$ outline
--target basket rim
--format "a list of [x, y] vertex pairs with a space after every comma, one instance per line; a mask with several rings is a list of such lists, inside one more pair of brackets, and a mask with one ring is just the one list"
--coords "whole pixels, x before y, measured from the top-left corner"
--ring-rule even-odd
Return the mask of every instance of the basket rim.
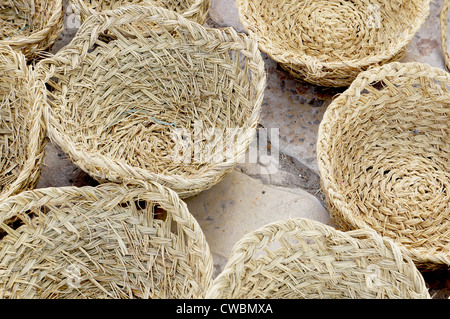
[[[39, 61], [36, 67], [37, 74], [46, 82], [57, 72], [69, 72], [82, 63], [84, 52], [79, 52], [78, 45], [80, 41], [84, 44], [83, 51], [88, 44], [77, 38], [77, 34], [96, 32], [100, 35], [98, 24], [103, 22], [107, 25], [111, 25], [111, 20], [126, 14], [136, 14], [132, 17], [138, 19], [143, 13], [148, 20], [164, 19], [182, 26], [196, 29], [201, 31], [203, 35], [213, 39], [222, 39], [225, 47], [231, 44], [235, 51], [242, 52], [242, 51], [251, 52], [252, 60], [248, 67], [254, 72], [255, 83], [255, 100], [247, 122], [243, 127], [245, 131], [242, 138], [243, 143], [236, 145], [236, 157], [222, 162], [213, 163], [207, 172], [192, 174], [188, 176], [176, 175], [170, 175], [152, 172], [143, 168], [130, 165], [121, 160], [114, 160], [96, 151], [77, 149], [67, 136], [55, 129], [52, 124], [54, 117], [52, 109], [46, 101], [44, 116], [50, 140], [61, 147], [63, 151], [73, 157], [77, 165], [94, 177], [104, 180], [106, 176], [98, 174], [87, 168], [89, 166], [107, 168], [112, 171], [127, 172], [122, 175], [154, 180], [160, 183], [171, 185], [183, 198], [187, 194], [201, 182], [214, 179], [218, 174], [231, 169], [238, 163], [238, 158], [246, 152], [255, 134], [260, 115], [266, 81], [265, 66], [256, 42], [246, 35], [237, 33], [233, 28], [225, 28], [221, 29], [207, 28], [185, 18], [174, 12], [161, 7], [131, 5], [112, 10], [107, 10], [89, 17], [79, 30], [72, 42], [60, 50], [52, 57]], [[95, 39], [90, 38], [92, 44]], [[111, 178], [107, 181], [116, 181]]]
[[[337, 118], [332, 116], [332, 111], [342, 107], [347, 100], [353, 101], [352, 96], [357, 96], [357, 98], [367, 85], [381, 80], [387, 76], [404, 76], [408, 74], [415, 74], [418, 70], [422, 70], [427, 77], [438, 79], [446, 82], [450, 87], [450, 74], [439, 68], [420, 62], [392, 62], [360, 73], [353, 83], [344, 92], [334, 99], [327, 109], [319, 126], [316, 151], [316, 155], [321, 183], [321, 187], [326, 195], [333, 204], [339, 203], [339, 211], [344, 221], [352, 226], [352, 228], [373, 228], [361, 218], [355, 218], [352, 207], [343, 199], [333, 173], [329, 171], [330, 155], [329, 149], [330, 145], [328, 142], [330, 138], [329, 134], [325, 133], [325, 126], [332, 122]], [[420, 249], [407, 247], [399, 242], [394, 241], [404, 250], [420, 265], [425, 265], [429, 263], [450, 265], [450, 246], [447, 253], [443, 252], [433, 253], [421, 252]]]
[[[5, 187], [0, 193], [0, 201], [23, 190], [32, 187], [39, 180], [41, 167], [45, 152], [46, 138], [46, 126], [43, 120], [43, 109], [45, 97], [45, 85], [43, 81], [37, 79], [31, 67], [27, 66], [26, 58], [24, 54], [11, 48], [11, 47], [0, 43], [0, 54], [9, 56], [11, 60], [29, 81], [32, 89], [27, 91], [27, 94], [30, 94], [34, 104], [30, 106], [30, 113], [34, 115], [30, 124], [31, 129], [28, 136], [27, 153], [27, 157], [23, 163], [19, 174], [14, 181]], [[33, 175], [38, 175], [34, 177], [37, 180], [33, 180]]]
[[234, 245], [230, 254], [230, 258], [222, 271], [213, 281], [206, 293], [206, 298], [223, 298], [220, 291], [230, 286], [228, 278], [237, 275], [241, 278], [244, 271], [242, 265], [248, 263], [254, 256], [257, 247], [264, 248], [272, 242], [277, 240], [277, 237], [270, 237], [277, 231], [285, 231], [285, 233], [301, 230], [315, 232], [320, 232], [324, 237], [337, 236], [357, 247], [361, 247], [361, 238], [365, 238], [383, 248], [380, 253], [385, 253], [381, 256], [386, 257], [388, 250], [395, 259], [400, 270], [402, 265], [409, 271], [408, 275], [412, 276], [418, 289], [418, 293], [427, 299], [431, 299], [423, 277], [409, 256], [405, 253], [403, 249], [392, 240], [381, 236], [372, 229], [368, 228], [357, 229], [350, 231], [342, 231], [313, 219], [300, 217], [298, 218], [289, 218], [269, 223], [257, 229], [242, 236]]
[[[247, 33], [256, 38], [258, 42], [260, 49], [267, 54], [270, 58], [279, 63], [287, 65], [298, 65], [302, 67], [306, 67], [310, 66], [316, 70], [323, 69], [335, 69], [351, 67], [356, 68], [366, 67], [383, 62], [390, 59], [401, 51], [404, 47], [408, 45], [429, 15], [430, 9], [430, 0], [422, 0], [422, 5], [416, 16], [416, 21], [400, 41], [396, 41], [396, 45], [391, 48], [387, 53], [370, 56], [360, 59], [348, 59], [344, 61], [337, 61], [325, 62], [313, 56], [307, 55], [301, 52], [285, 51], [276, 46], [263, 44], [264, 42], [259, 40], [268, 38], [256, 33], [251, 30], [251, 24], [245, 19], [244, 6], [248, 7], [250, 2], [255, 0], [236, 0], [240, 21]], [[270, 44], [274, 43], [269, 38], [268, 41]]]

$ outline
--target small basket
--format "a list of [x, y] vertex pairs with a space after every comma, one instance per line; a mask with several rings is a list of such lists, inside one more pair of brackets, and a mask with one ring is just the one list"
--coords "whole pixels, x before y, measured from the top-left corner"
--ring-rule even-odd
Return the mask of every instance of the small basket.
[[46, 142], [45, 138], [46, 132], [42, 111], [45, 92], [44, 82], [36, 79], [31, 69], [28, 68], [25, 57], [22, 53], [0, 44], [0, 153], [1, 157], [0, 164], [0, 200], [9, 196], [28, 189], [34, 188], [39, 180]]
[[115, 184], [105, 184], [97, 186], [46, 188], [31, 190], [12, 197], [0, 203], [0, 298], [5, 299], [170, 299], [195, 299], [202, 298], [212, 279], [213, 264], [209, 248], [199, 225], [189, 212], [187, 207], [173, 191], [156, 184], [122, 186]]
[[[42, 60], [37, 67], [37, 72], [45, 76], [49, 89], [49, 106], [45, 115], [50, 139], [66, 153], [73, 162], [101, 183], [106, 181], [121, 182], [135, 179], [156, 181], [176, 191], [183, 198], [194, 195], [214, 185], [232, 170], [245, 153], [256, 132], [265, 86], [264, 64], [256, 44], [246, 36], [238, 34], [232, 29], [207, 29], [164, 8], [145, 6], [129, 6], [91, 16], [78, 32], [72, 42], [51, 58]], [[132, 25], [139, 25], [139, 31]]]
[[425, 21], [429, 13], [430, 0], [356, 0], [352, 1], [330, 0], [271, 0], [267, 1], [253, 0], [237, 0], [240, 20], [247, 32], [258, 40], [260, 49], [277, 62], [294, 77], [319, 86], [334, 87], [349, 86], [359, 73], [372, 67], [397, 60], [403, 57], [414, 35]]
[[419, 63], [403, 63], [396, 62], [361, 73], [346, 91], [332, 102], [325, 113], [318, 134], [317, 157], [322, 189], [327, 198], [328, 208], [336, 224], [345, 230], [368, 227], [375, 229], [379, 234], [393, 239], [406, 250], [421, 269], [430, 270], [450, 265], [450, 124], [450, 75], [443, 70]]
[[27, 59], [32, 59], [37, 58], [42, 51], [50, 49], [63, 30], [63, 19], [64, 13], [62, 0], [11, 0], [9, 1], [2, 1], [0, 8], [0, 44], [9, 45], [12, 49], [20, 50], [26, 55]]
[[403, 254], [393, 241], [381, 237], [372, 230], [357, 230], [345, 233], [316, 221], [301, 218], [285, 220], [269, 224], [244, 236], [234, 246], [229, 259], [222, 272], [214, 280], [206, 295], [210, 299], [378, 299], [394, 298], [411, 299], [430, 299], [424, 279], [410, 258]]
[[102, 11], [116, 9], [123, 6], [130, 5], [155, 5], [160, 6], [178, 13], [179, 14], [188, 19], [203, 25], [206, 21], [210, 4], [210, 0], [122, 0], [118, 1], [104, 0], [92, 0], [88, 1], [82, 0], [70, 0], [76, 11], [78, 9], [80, 13], [80, 19], [83, 23], [88, 16]]

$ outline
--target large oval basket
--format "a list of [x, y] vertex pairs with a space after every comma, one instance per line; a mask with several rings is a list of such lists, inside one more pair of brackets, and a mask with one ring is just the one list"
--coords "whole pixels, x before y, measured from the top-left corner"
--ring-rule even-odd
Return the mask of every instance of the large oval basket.
[[45, 93], [44, 83], [36, 78], [33, 72], [27, 65], [26, 58], [22, 53], [0, 44], [0, 158], [0, 200], [9, 196], [34, 187], [39, 180], [46, 142], [45, 138], [46, 133], [42, 110]]
[[392, 238], [409, 252], [414, 261], [426, 269], [450, 264], [450, 116], [450, 75], [444, 71], [425, 64], [396, 62], [362, 73], [345, 92], [333, 101], [326, 111], [319, 129], [317, 156], [323, 191], [326, 195], [330, 213], [337, 224], [344, 229], [371, 227], [381, 235]]
[[98, 186], [46, 188], [24, 192], [0, 203], [0, 298], [103, 299], [159, 298], [163, 299], [176, 298], [202, 298], [211, 281], [213, 267], [211, 254], [201, 229], [185, 205], [173, 191], [157, 184], [147, 185], [143, 188], [133, 186], [123, 187], [116, 184], [105, 184]]
[[63, 29], [63, 19], [64, 13], [62, 0], [15, 0], [13, 1], [3, 1], [0, 5], [0, 44], [9, 45], [14, 49], [21, 50], [29, 59], [38, 57], [40, 52], [51, 48]]
[[73, 6], [74, 6], [73, 11], [79, 10], [81, 21], [83, 21], [89, 16], [93, 14], [107, 10], [116, 9], [123, 6], [130, 5], [157, 5], [176, 12], [182, 15], [186, 18], [203, 25], [206, 21], [210, 3], [210, 0], [122, 0], [118, 1], [106, 0], [92, 0], [88, 1], [82, 0], [70, 0]]
[[259, 299], [342, 299], [354, 298], [359, 299], [380, 299], [391, 298], [414, 299], [430, 299], [423, 277], [410, 258], [401, 253], [400, 249], [391, 240], [382, 238], [372, 230], [359, 230], [348, 232], [343, 232], [313, 220], [305, 219], [291, 219], [269, 224], [244, 236], [234, 246], [229, 260], [224, 269], [214, 280], [206, 295], [207, 298], [230, 299], [242, 298]]
[[[256, 132], [265, 86], [264, 65], [256, 44], [246, 36], [237, 34], [233, 29], [207, 29], [171, 11], [157, 7], [129, 6], [92, 16], [83, 25], [72, 42], [50, 59], [42, 60], [38, 68], [49, 80], [49, 107], [46, 114], [50, 139], [64, 150], [77, 165], [101, 182], [106, 180], [120, 182], [132, 179], [154, 180], [170, 187], [183, 197], [192, 196], [220, 181], [238, 162], [245, 153]], [[139, 25], [139, 31], [130, 24]]]
[[295, 77], [320, 86], [337, 87], [349, 85], [359, 73], [371, 67], [400, 59], [404, 55], [409, 44], [429, 13], [429, 0], [396, 0], [392, 1], [376, 0], [313, 0], [237, 0], [240, 20], [249, 34], [257, 38], [261, 50], [267, 54]]

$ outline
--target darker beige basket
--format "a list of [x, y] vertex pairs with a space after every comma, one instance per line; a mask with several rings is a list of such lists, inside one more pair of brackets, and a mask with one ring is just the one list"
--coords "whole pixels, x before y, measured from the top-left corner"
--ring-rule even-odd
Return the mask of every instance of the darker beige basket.
[[396, 62], [362, 73], [346, 91], [332, 102], [325, 113], [319, 129], [317, 149], [317, 157], [323, 192], [326, 196], [329, 210], [335, 221], [342, 229], [372, 228], [382, 235], [393, 239], [407, 251], [421, 269], [432, 269], [450, 265], [450, 123], [450, 74], [425, 64]]
[[0, 44], [0, 158], [0, 200], [9, 196], [34, 187], [39, 180], [46, 141], [45, 139], [46, 133], [42, 110], [45, 93], [45, 87], [43, 82], [36, 79], [34, 73], [27, 65], [26, 58], [22, 53]]
[[320, 86], [337, 87], [348, 86], [360, 72], [372, 67], [400, 59], [406, 52], [407, 47], [429, 14], [429, 0], [397, 0], [393, 1], [367, 0], [344, 1], [338, 0], [237, 0], [240, 19], [247, 32], [258, 40], [260, 49], [267, 54], [295, 77]]
[[411, 259], [404, 255], [393, 241], [381, 237], [372, 230], [367, 229], [348, 232], [342, 232], [319, 222], [307, 219], [293, 219], [272, 223], [246, 235], [237, 242], [233, 248], [230, 258], [223, 271], [216, 277], [207, 293], [205, 298], [230, 299], [242, 298], [259, 299], [384, 299], [391, 298], [414, 299], [430, 299], [423, 277], [417, 269]]
[[[50, 59], [42, 60], [38, 67], [38, 73], [45, 75], [49, 86], [49, 105], [45, 114], [50, 139], [61, 148], [80, 167], [100, 182], [110, 181], [119, 182], [135, 179], [156, 181], [177, 191], [183, 198], [194, 195], [214, 185], [230, 172], [246, 152], [256, 132], [265, 86], [264, 64], [256, 44], [252, 39], [229, 28], [219, 30], [206, 28], [164, 8], [145, 6], [128, 6], [91, 16], [82, 26], [72, 42]], [[106, 30], [109, 37], [101, 37]], [[139, 31], [132, 25], [139, 25]]]
[[88, 2], [84, 0], [70, 0], [73, 7], [72, 10], [76, 13], [78, 9], [80, 13], [80, 20], [85, 21], [87, 17], [93, 14], [107, 10], [116, 9], [122, 6], [131, 5], [157, 5], [176, 12], [189, 19], [200, 24], [205, 24], [210, 4], [210, 0], [122, 0], [118, 1], [110, 0], [92, 0]]
[[29, 59], [37, 58], [42, 51], [50, 49], [63, 29], [63, 18], [64, 14], [62, 0], [15, 0], [11, 1], [3, 1], [0, 5], [0, 44], [8, 45], [14, 49], [21, 50], [26, 56]]
[[24, 192], [0, 203], [0, 298], [39, 299], [47, 298], [52, 299], [193, 299], [202, 298], [211, 281], [213, 268], [212, 257], [200, 226], [189, 212], [187, 207], [173, 191], [156, 184], [125, 186], [114, 184], [104, 184], [99, 186], [45, 188]]

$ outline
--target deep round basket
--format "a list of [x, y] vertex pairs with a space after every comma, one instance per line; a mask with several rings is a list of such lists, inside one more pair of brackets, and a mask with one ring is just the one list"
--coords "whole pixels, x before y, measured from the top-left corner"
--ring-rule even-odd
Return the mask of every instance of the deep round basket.
[[14, 49], [19, 50], [26, 55], [27, 59], [32, 59], [37, 58], [42, 51], [50, 49], [63, 30], [63, 19], [64, 13], [62, 0], [16, 0], [14, 1], [3, 1], [0, 5], [0, 44], [8, 45]]
[[364, 229], [347, 232], [342, 232], [317, 221], [302, 218], [284, 220], [269, 224], [242, 237], [234, 246], [229, 259], [223, 270], [214, 280], [205, 298], [218, 299], [376, 299], [399, 298], [404, 299], [430, 299], [424, 279], [410, 258], [406, 256], [392, 240], [383, 238], [370, 229]]
[[432, 269], [450, 265], [450, 120], [450, 75], [443, 70], [419, 63], [404, 63], [396, 62], [361, 73], [347, 90], [330, 104], [319, 127], [317, 157], [322, 186], [332, 218], [342, 229], [372, 228], [382, 235], [393, 239], [407, 251], [421, 269]]
[[248, 37], [237, 33], [232, 29], [208, 29], [173, 12], [160, 7], [128, 6], [91, 16], [82, 26], [72, 42], [51, 58], [41, 61], [37, 67], [38, 73], [44, 75], [49, 88], [48, 108], [45, 115], [50, 139], [62, 149], [80, 167], [100, 182], [110, 181], [119, 182], [135, 179], [156, 181], [173, 189], [183, 198], [194, 195], [214, 185], [230, 172], [245, 154], [256, 132], [266, 81], [263, 61], [255, 42]]
[[128, 5], [153, 5], [160, 6], [178, 13], [186, 18], [203, 25], [206, 21], [210, 4], [210, 0], [122, 0], [118, 1], [104, 0], [92, 0], [88, 1], [80, 0], [70, 0], [72, 7], [73, 5], [72, 11], [77, 13], [79, 9], [80, 19], [83, 23], [87, 17], [93, 14], [107, 10], [117, 9], [117, 8]]
[[27, 65], [25, 56], [21, 52], [13, 50], [8, 46], [0, 44], [0, 153], [1, 157], [0, 164], [0, 201], [7, 197], [28, 189], [34, 188], [39, 180], [46, 142], [45, 138], [46, 134], [45, 124], [43, 118], [43, 103], [45, 92], [44, 83], [36, 78], [33, 72]]
[[0, 203], [0, 298], [5, 299], [175, 299], [193, 299], [202, 298], [212, 279], [212, 257], [200, 226], [189, 212], [185, 203], [172, 191], [158, 184], [134, 185], [123, 186], [111, 183], [97, 186], [44, 188], [27, 191], [12, 197]]
[[429, 13], [430, 0], [396, 0], [392, 1], [370, 0], [268, 0], [264, 1], [254, 0], [237, 0], [240, 20], [247, 32], [258, 40], [261, 51], [266, 53], [294, 77], [319, 86], [336, 87], [349, 86], [359, 73], [372, 67], [402, 58], [414, 35], [425, 21]]

